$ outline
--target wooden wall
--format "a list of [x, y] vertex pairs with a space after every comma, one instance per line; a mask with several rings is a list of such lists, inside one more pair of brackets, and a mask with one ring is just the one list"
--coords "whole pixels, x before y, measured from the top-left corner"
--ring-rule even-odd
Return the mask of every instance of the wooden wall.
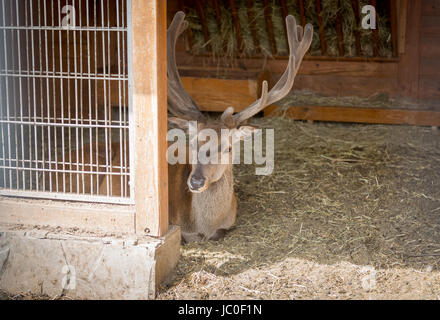
[[419, 83], [419, 98], [429, 100], [440, 100], [440, 0], [423, 0], [421, 10], [420, 43], [420, 60]]
[[[390, 60], [370, 59], [344, 59], [334, 60], [317, 57], [305, 57], [294, 85], [295, 90], [308, 90], [330, 96], [353, 96], [366, 97], [379, 93], [386, 93], [393, 97], [400, 98], [413, 101], [415, 109], [426, 109], [440, 111], [440, 104], [436, 103], [440, 95], [440, 0], [396, 0], [398, 9], [399, 42], [399, 58]], [[233, 67], [223, 65], [218, 61], [213, 62], [211, 57], [194, 56], [185, 51], [185, 46], [182, 41], [178, 48], [177, 61], [184, 83], [188, 80], [184, 77], [190, 77], [193, 84], [195, 78], [217, 78], [220, 70], [223, 77], [237, 80], [252, 79], [256, 80], [263, 64], [261, 59], [238, 59]], [[278, 78], [287, 64], [287, 60], [269, 59], [266, 67], [272, 74], [272, 84]], [[220, 99], [215, 99], [216, 107], [204, 108], [208, 110], [222, 109], [221, 105], [232, 105], [238, 109], [242, 106], [234, 106], [234, 101], [227, 99], [228, 93], [217, 89]], [[169, 0], [169, 20], [178, 8], [175, 0]], [[188, 91], [199, 96], [203, 95], [193, 86], [188, 86]], [[220, 104], [221, 99], [225, 100]], [[243, 82], [243, 86], [248, 85]]]

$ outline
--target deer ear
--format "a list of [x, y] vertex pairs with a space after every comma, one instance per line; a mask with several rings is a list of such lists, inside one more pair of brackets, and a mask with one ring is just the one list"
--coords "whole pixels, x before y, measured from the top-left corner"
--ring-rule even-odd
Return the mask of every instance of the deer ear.
[[168, 123], [170, 127], [175, 128], [177, 128], [176, 127], [184, 130], [188, 130], [189, 123], [188, 120], [183, 119], [175, 117], [168, 117]]
[[251, 138], [252, 136], [252, 135], [256, 129], [255, 127], [249, 126], [239, 126], [241, 127], [237, 128], [235, 134], [236, 138], [237, 138], [241, 140], [247, 140]]

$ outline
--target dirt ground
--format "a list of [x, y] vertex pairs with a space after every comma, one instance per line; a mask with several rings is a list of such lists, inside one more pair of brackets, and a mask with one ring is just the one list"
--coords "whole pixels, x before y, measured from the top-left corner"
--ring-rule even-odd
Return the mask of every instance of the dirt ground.
[[236, 192], [238, 200], [238, 215], [236, 225], [221, 241], [183, 245], [181, 258], [171, 283], [160, 290], [158, 299], [440, 299], [440, 131], [425, 127], [314, 123], [295, 122], [287, 119], [255, 119], [252, 123], [263, 128], [275, 128], [275, 168], [272, 175], [256, 177], [254, 165], [235, 165]]

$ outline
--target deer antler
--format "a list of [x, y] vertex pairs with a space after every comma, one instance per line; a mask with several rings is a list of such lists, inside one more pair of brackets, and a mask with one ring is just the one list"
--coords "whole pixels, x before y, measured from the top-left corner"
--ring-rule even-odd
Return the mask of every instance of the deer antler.
[[312, 41], [313, 33], [313, 26], [310, 24], [306, 24], [304, 32], [302, 26], [297, 26], [295, 19], [292, 15], [286, 16], [286, 21], [289, 49], [289, 61], [285, 71], [279, 80], [271, 90], [267, 93], [267, 81], [263, 82], [262, 97], [253, 103], [245, 109], [233, 115], [233, 110], [231, 109], [226, 110], [222, 118], [226, 123], [235, 126], [263, 110], [266, 106], [270, 105], [286, 96], [290, 91], [293, 85], [295, 77], [304, 56], [309, 49]]
[[175, 15], [167, 31], [167, 89], [168, 111], [175, 116], [187, 120], [205, 121], [205, 118], [194, 101], [184, 88], [179, 75], [176, 63], [175, 54], [175, 46], [178, 38], [185, 30], [188, 26], [188, 22], [184, 21], [185, 15], [182, 11], [178, 11]]

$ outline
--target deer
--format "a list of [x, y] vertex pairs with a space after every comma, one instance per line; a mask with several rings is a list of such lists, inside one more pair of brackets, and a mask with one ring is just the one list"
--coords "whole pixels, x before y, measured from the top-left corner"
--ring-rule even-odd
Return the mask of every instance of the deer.
[[[289, 50], [289, 59], [286, 69], [276, 84], [268, 91], [268, 81], [262, 81], [261, 97], [240, 112], [235, 113], [233, 107], [228, 107], [218, 119], [212, 120], [204, 116], [195, 102], [184, 88], [180, 78], [176, 63], [175, 48], [178, 37], [187, 29], [188, 23], [183, 12], [179, 11], [175, 15], [167, 31], [167, 85], [168, 111], [172, 116], [168, 118], [169, 127], [177, 127], [184, 130], [188, 130], [190, 121], [196, 121], [198, 130], [209, 128], [215, 130], [218, 134], [223, 129], [233, 130], [237, 141], [247, 139], [252, 135], [256, 128], [246, 124], [247, 120], [260, 112], [266, 107], [284, 98], [291, 90], [300, 65], [311, 44], [313, 36], [313, 27], [310, 23], [303, 27], [296, 24], [295, 18], [291, 15], [286, 16], [286, 25]], [[206, 240], [218, 240], [224, 237], [226, 233], [235, 223], [237, 212], [237, 202], [234, 190], [233, 165], [231, 160], [226, 164], [203, 164], [198, 161], [194, 161], [190, 164], [183, 164], [169, 165], [169, 206], [170, 222], [180, 226], [183, 240], [187, 242]], [[227, 146], [218, 152], [231, 156], [232, 142], [220, 139], [218, 147]], [[198, 147], [202, 146], [199, 141]]]
[[[297, 25], [294, 17], [289, 14], [286, 18], [289, 52], [289, 59], [286, 69], [276, 84], [269, 92], [267, 80], [262, 82], [261, 97], [240, 112], [235, 113], [233, 107], [228, 107], [217, 120], [205, 116], [183, 86], [177, 67], [175, 50], [177, 39], [188, 27], [184, 12], [179, 11], [175, 15], [167, 31], [167, 94], [168, 128], [178, 128], [188, 132], [190, 122], [196, 123], [199, 132], [205, 129], [214, 130], [220, 137], [222, 129], [232, 130], [235, 139], [221, 138], [216, 148], [227, 157], [232, 158], [232, 144], [251, 137], [256, 128], [246, 124], [247, 120], [287, 95], [291, 90], [300, 65], [311, 44], [313, 35], [313, 27], [310, 23], [304, 27]], [[234, 190], [233, 162], [214, 164], [188, 160], [184, 163], [168, 164], [169, 208], [169, 224], [180, 226], [183, 243], [207, 240], [221, 240], [235, 223], [237, 214], [237, 202]], [[100, 195], [108, 195], [111, 187], [113, 196], [118, 196], [121, 189], [121, 178], [109, 179], [100, 174], [99, 182], [88, 174], [82, 174], [84, 178], [73, 176], [73, 185], [66, 191], [92, 193]], [[99, 144], [99, 148], [85, 145], [80, 152], [87, 161], [98, 158], [100, 162], [111, 159], [114, 166], [120, 166], [120, 142], [114, 142], [111, 148], [111, 154], [106, 154], [107, 146]], [[200, 139], [197, 143], [197, 149], [203, 145]], [[82, 180], [82, 185], [75, 186], [77, 180]], [[128, 190], [128, 182], [125, 182], [124, 189]], [[76, 162], [73, 154], [72, 159]]]

